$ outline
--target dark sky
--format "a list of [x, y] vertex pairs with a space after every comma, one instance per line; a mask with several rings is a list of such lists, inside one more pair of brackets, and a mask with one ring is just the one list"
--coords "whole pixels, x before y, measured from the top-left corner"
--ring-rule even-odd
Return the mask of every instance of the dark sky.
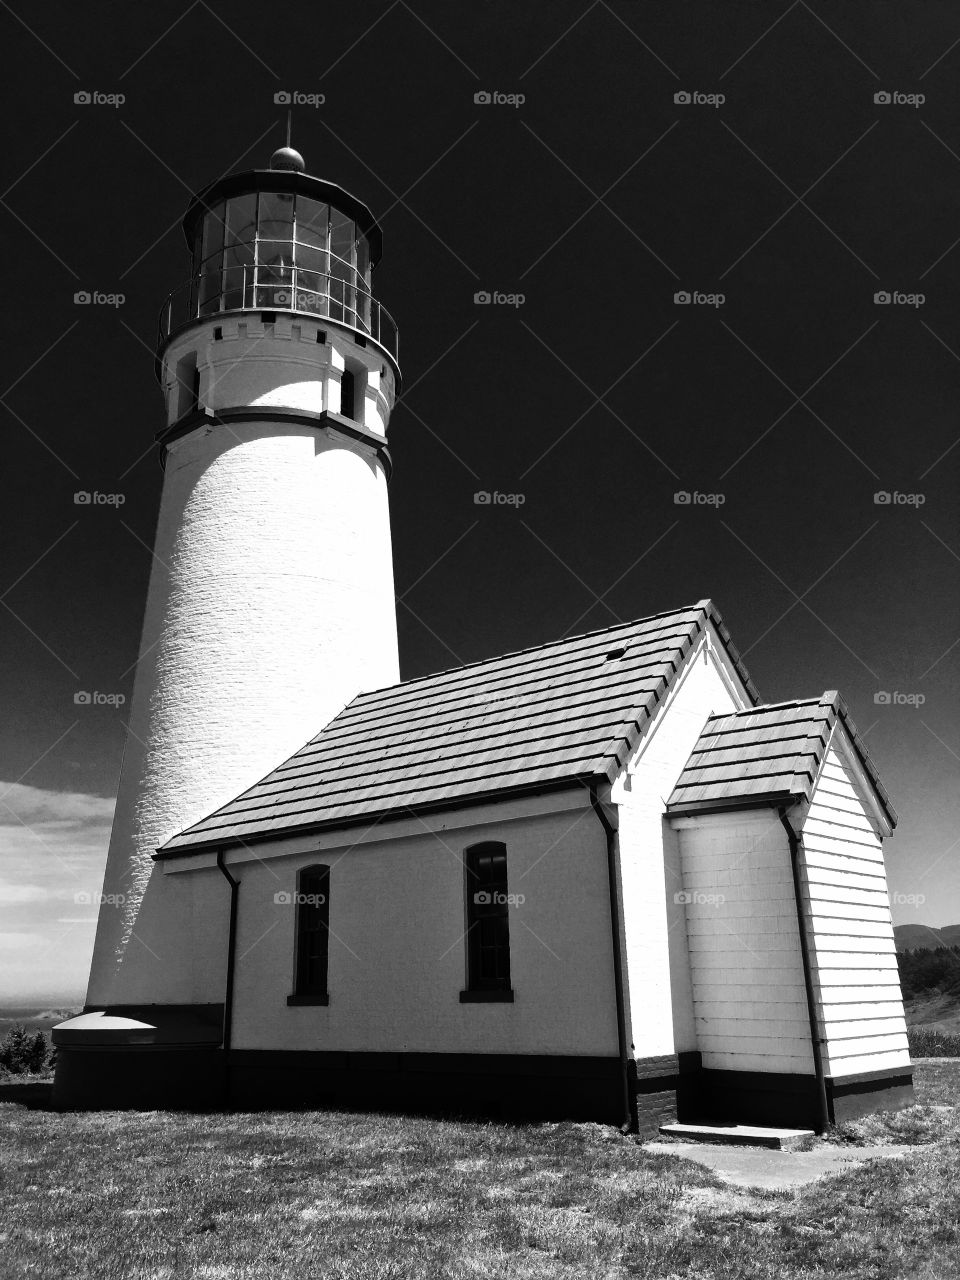
[[[312, 172], [354, 190], [381, 218], [385, 247], [374, 290], [398, 321], [405, 392], [390, 425], [395, 471], [391, 492], [402, 667], [408, 677], [713, 596], [767, 701], [841, 689], [903, 819], [889, 852], [895, 919], [960, 919], [956, 834], [960, 824], [958, 410], [960, 403], [960, 13], [952, 3], [625, 3], [398, 0], [391, 4], [23, 4], [0, 9], [9, 131], [4, 160], [6, 267], [4, 535], [2, 781], [51, 791], [113, 796], [123, 743], [122, 711], [73, 705], [78, 688], [130, 695], [161, 484], [152, 442], [163, 409], [152, 366], [156, 316], [164, 296], [190, 272], [178, 223], [191, 192], [228, 170], [265, 166], [285, 131], [277, 90], [326, 95], [323, 107], [296, 110], [293, 139]], [[123, 507], [75, 507], [78, 489], [123, 494]], [[125, 294], [121, 307], [73, 305], [79, 289]], [[524, 495], [523, 507], [474, 505], [478, 489]], [[523, 305], [474, 305], [476, 290], [524, 294]], [[721, 306], [674, 304], [679, 290], [725, 295]], [[73, 103], [78, 90], [126, 96], [122, 106]], [[722, 495], [723, 504], [676, 505], [679, 490]], [[526, 95], [522, 105], [474, 103], [479, 91]], [[726, 95], [721, 105], [675, 103], [676, 92]], [[925, 296], [921, 305], [874, 303], [877, 291]], [[876, 92], [926, 96], [923, 104], [874, 102]], [[911, 695], [913, 701], [877, 705], [879, 691]], [[877, 490], [913, 498], [877, 505]]]

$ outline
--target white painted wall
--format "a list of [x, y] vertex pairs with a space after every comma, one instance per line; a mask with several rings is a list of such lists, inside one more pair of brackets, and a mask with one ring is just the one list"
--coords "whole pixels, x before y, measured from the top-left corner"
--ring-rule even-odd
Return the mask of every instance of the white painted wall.
[[[479, 812], [451, 814], [427, 823], [412, 819], [393, 826], [391, 840], [365, 828], [311, 840], [312, 853], [300, 838], [256, 846], [256, 858], [242, 848], [229, 855], [230, 870], [241, 880], [233, 1039], [237, 1049], [301, 1049], [358, 1051], [602, 1055], [617, 1054], [616, 1012], [608, 908], [605, 836], [585, 792], [578, 789], [559, 811], [538, 812], [531, 801], [506, 800]], [[464, 848], [477, 841], [499, 839], [507, 845], [509, 892], [525, 899], [510, 910], [511, 972], [514, 1004], [461, 1004], [458, 997], [466, 982]], [[277, 892], [294, 891], [298, 869], [317, 861], [331, 866], [329, 980], [330, 1006], [289, 1007], [285, 1002], [293, 987], [295, 907], [274, 901]], [[198, 872], [172, 870], [166, 878], [191, 884]]]
[[[399, 680], [387, 485], [381, 464], [365, 448], [346, 437], [294, 425], [254, 423], [199, 428], [169, 446], [131, 714], [103, 892], [124, 899], [100, 913], [88, 997], [90, 1003], [221, 999], [220, 969], [204, 962], [205, 947], [218, 948], [203, 922], [194, 949], [191, 905], [184, 893], [171, 893], [150, 860], [158, 845], [261, 778], [318, 732], [356, 693]], [[227, 402], [323, 407], [317, 381], [305, 380], [303, 363], [288, 358], [293, 340], [265, 334], [256, 339], [258, 355], [243, 347], [241, 365], [228, 374], [220, 356], [202, 368], [201, 386], [219, 388]], [[204, 350], [228, 347], [212, 340], [213, 322], [188, 336]], [[169, 355], [173, 369], [182, 350]]]
[[687, 902], [685, 912], [691, 967], [697, 1043], [705, 1068], [811, 1074], [814, 1068], [788, 839], [776, 812], [768, 808], [676, 819]]
[[[352, 368], [364, 394], [363, 412], [358, 419], [371, 430], [385, 434], [396, 392], [394, 368], [376, 346], [359, 347], [349, 332], [310, 317], [277, 313], [274, 325], [263, 325], [259, 312], [211, 317], [211, 323], [185, 332], [169, 346], [164, 355], [163, 380], [167, 403], [167, 421], [172, 424], [178, 416], [179, 390], [176, 385], [178, 362], [196, 352], [200, 378], [200, 404], [213, 410], [257, 404], [306, 410], [341, 412], [340, 379], [345, 366]], [[212, 336], [217, 327], [223, 334], [219, 341]], [[322, 344], [317, 341], [319, 331], [326, 337]]]
[[803, 883], [809, 910], [811, 955], [816, 981], [822, 1033], [825, 1039], [825, 1072], [833, 1077], [910, 1064], [881, 841], [845, 743], [843, 730], [839, 728], [827, 755], [802, 827]]
[[630, 1032], [637, 1058], [697, 1049], [684, 905], [675, 898], [683, 888], [678, 835], [664, 819], [665, 804], [709, 715], [738, 710], [751, 703], [739, 678], [724, 655], [712, 627], [709, 634], [689, 656], [670, 695], [611, 793], [619, 808], [619, 843], [624, 925], [624, 953]]

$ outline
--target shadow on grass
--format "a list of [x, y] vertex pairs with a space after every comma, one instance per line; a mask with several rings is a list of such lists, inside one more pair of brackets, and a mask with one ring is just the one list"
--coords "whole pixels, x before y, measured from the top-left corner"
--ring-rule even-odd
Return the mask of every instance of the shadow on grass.
[[44, 1110], [54, 1110], [53, 1101], [53, 1079], [29, 1079], [25, 1080], [13, 1078], [0, 1081], [0, 1103], [13, 1103], [33, 1109]]

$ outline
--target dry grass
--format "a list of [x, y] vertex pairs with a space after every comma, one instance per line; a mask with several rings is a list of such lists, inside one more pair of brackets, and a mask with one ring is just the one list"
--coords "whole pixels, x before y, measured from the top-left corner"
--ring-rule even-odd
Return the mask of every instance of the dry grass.
[[[725, 1187], [698, 1165], [645, 1151], [638, 1142], [596, 1125], [562, 1124], [518, 1127], [390, 1116], [326, 1113], [198, 1116], [155, 1112], [64, 1115], [5, 1102], [0, 1108], [0, 1250], [3, 1279], [222, 1280], [445, 1280], [559, 1280], [640, 1277], [662, 1280], [786, 1280], [842, 1276], [847, 1280], [897, 1280], [952, 1275], [960, 1246], [960, 1141], [955, 1130], [900, 1162], [874, 1162], [792, 1193], [745, 1192]], [[921, 1106], [949, 1106], [960, 1095], [956, 1070], [951, 1081], [935, 1071]]]

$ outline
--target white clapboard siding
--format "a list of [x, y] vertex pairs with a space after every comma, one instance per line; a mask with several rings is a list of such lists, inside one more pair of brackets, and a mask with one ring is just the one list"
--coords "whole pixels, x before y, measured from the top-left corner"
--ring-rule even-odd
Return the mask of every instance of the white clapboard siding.
[[834, 1077], [910, 1064], [881, 843], [866, 802], [862, 799], [852, 770], [845, 762], [845, 742], [839, 751], [831, 745], [802, 830], [802, 874], [809, 941], [826, 1072]]
[[837, 1006], [867, 1002], [880, 1004], [890, 1001], [901, 1007], [901, 994], [899, 984], [878, 982], [874, 985], [858, 985], [854, 982], [840, 986], [825, 986], [820, 993], [821, 1002], [825, 1012]]
[[697, 1045], [708, 1069], [812, 1074], [813, 1061], [789, 849], [782, 825], [765, 811], [704, 815], [679, 829], [681, 860]]

